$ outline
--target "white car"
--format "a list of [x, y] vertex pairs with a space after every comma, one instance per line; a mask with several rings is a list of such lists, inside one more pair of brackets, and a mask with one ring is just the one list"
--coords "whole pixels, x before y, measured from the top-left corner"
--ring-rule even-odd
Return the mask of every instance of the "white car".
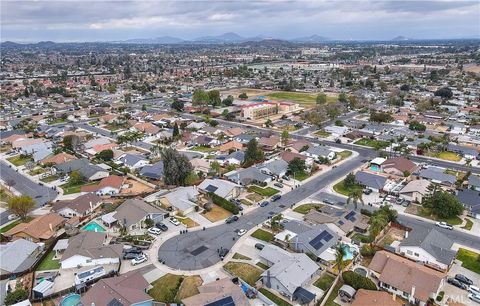
[[468, 294], [468, 298], [475, 302], [480, 303], [480, 295], [474, 294]]
[[7, 219], [10, 221], [20, 218], [19, 217], [17, 214], [11, 214], [9, 215], [8, 215]]
[[161, 234], [161, 230], [160, 229], [155, 227], [152, 227], [148, 229], [148, 233], [155, 235], [159, 235]]
[[453, 227], [449, 224], [445, 222], [436, 222], [435, 225], [441, 228], [452, 230], [453, 230]]
[[467, 290], [470, 293], [475, 295], [480, 296], [480, 288], [477, 287], [473, 285], [470, 285]]
[[245, 235], [244, 234], [248, 231], [245, 229], [240, 229], [240, 231], [239, 229], [237, 233], [238, 235], [239, 236]]
[[147, 256], [145, 254], [141, 254], [143, 255], [138, 256], [135, 258], [131, 260], [131, 264], [134, 266], [142, 263], [147, 261]]
[[176, 226], [179, 226], [180, 224], [180, 222], [174, 217], [170, 217], [169, 219], [170, 223], [171, 223]]

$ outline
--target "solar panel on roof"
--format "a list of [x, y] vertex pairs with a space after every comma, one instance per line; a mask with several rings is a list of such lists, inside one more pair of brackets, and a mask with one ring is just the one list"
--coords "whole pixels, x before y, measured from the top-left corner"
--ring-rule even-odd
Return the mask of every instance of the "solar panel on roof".
[[217, 187], [212, 185], [208, 185], [205, 189], [206, 191], [214, 193], [212, 192], [214, 192], [219, 188]]
[[350, 221], [355, 222], [356, 218], [355, 220], [355, 215], [356, 215], [355, 211], [352, 211], [348, 213], [345, 217], [345, 219], [349, 220]]
[[334, 237], [329, 233], [327, 231], [327, 235], [324, 237], [324, 241], [328, 242], [329, 241]]
[[231, 296], [229, 296], [224, 298], [223, 298], [217, 301], [207, 304], [203, 305], [206, 306], [235, 306], [235, 304]]
[[318, 235], [308, 243], [317, 250], [321, 248], [323, 245], [324, 244], [320, 241], [322, 240], [324, 236], [321, 234], [325, 233], [323, 231], [322, 233]]
[[124, 306], [124, 304], [123, 304], [115, 298], [111, 300], [107, 305], [108, 306]]
[[344, 225], [344, 222], [341, 220], [340, 220], [337, 222], [341, 225]]

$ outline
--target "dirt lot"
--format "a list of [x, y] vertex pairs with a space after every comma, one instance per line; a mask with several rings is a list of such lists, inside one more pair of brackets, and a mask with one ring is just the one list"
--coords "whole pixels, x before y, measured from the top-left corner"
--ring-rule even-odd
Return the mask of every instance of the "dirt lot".
[[176, 299], [180, 301], [185, 298], [190, 297], [199, 293], [198, 288], [198, 287], [202, 285], [203, 281], [201, 277], [197, 275], [193, 275], [195, 276], [189, 276], [185, 278], [180, 287], [178, 292], [177, 293]]
[[230, 212], [221, 207], [214, 204], [213, 203], [211, 211], [210, 211], [202, 215], [209, 220], [209, 221], [214, 222], [225, 219], [231, 215], [232, 215]]
[[154, 189], [142, 183], [132, 179], [127, 179], [124, 185], [128, 185], [129, 187], [125, 189], [123, 189], [121, 193], [124, 194], [135, 194], [150, 193], [154, 191]]

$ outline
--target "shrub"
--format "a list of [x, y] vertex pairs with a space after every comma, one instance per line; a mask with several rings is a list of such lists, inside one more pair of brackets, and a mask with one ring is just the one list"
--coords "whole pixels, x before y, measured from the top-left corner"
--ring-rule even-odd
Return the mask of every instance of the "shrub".
[[370, 217], [372, 214], [372, 212], [366, 209], [361, 208], [363, 209], [360, 210], [361, 214], [362, 214]]
[[361, 275], [352, 271], [346, 271], [342, 273], [342, 277], [345, 283], [345, 284], [349, 285], [355, 289], [356, 290], [360, 289], [373, 290], [377, 290], [377, 288], [374, 282], [368, 278]]
[[237, 214], [239, 213], [239, 208], [234, 204], [230, 202], [224, 198], [217, 195], [213, 193], [209, 193], [210, 198], [212, 199], [213, 203], [227, 210], [236, 215]]
[[371, 257], [375, 254], [376, 250], [374, 248], [367, 244], [363, 245], [360, 251], [361, 255], [365, 257]]
[[440, 291], [436, 298], [437, 303], [438, 302], [442, 301], [445, 293], [443, 292], [445, 291], [441, 291], [441, 293]]
[[17, 289], [7, 294], [4, 301], [5, 305], [12, 305], [22, 301], [28, 298], [28, 291], [23, 288], [17, 288]]

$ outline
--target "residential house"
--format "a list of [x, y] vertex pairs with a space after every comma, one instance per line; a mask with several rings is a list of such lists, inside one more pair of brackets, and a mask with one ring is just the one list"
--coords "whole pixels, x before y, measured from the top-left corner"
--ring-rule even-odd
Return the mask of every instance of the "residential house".
[[243, 151], [236, 151], [231, 153], [225, 157], [225, 162], [229, 164], [237, 165], [241, 165], [244, 161], [245, 157], [245, 152]]
[[459, 201], [464, 205], [469, 216], [473, 217], [477, 219], [480, 219], [480, 192], [476, 190], [466, 189], [458, 191], [456, 196]]
[[432, 166], [426, 169], [422, 169], [419, 173], [419, 177], [430, 180], [431, 182], [448, 186], [450, 186], [454, 185], [457, 179], [455, 175], [446, 173], [446, 169], [437, 167], [432, 167]]
[[268, 244], [259, 252], [260, 261], [270, 267], [262, 273], [262, 282], [265, 287], [272, 289], [291, 300], [293, 300], [298, 288], [306, 288], [313, 281], [320, 267], [304, 253], [291, 253], [273, 245]]
[[115, 175], [110, 175], [110, 176], [103, 178], [98, 184], [94, 185], [87, 185], [81, 187], [81, 192], [93, 192], [97, 195], [101, 196], [112, 195], [120, 193], [123, 185], [124, 177]]
[[157, 163], [151, 164], [146, 165], [140, 169], [139, 174], [144, 177], [155, 180], [159, 180], [162, 179], [163, 175], [164, 167], [163, 161], [158, 161]]
[[211, 171], [211, 165], [210, 161], [203, 158], [195, 158], [191, 160], [190, 161], [190, 162], [195, 172], [200, 172], [205, 174], [209, 174]]
[[304, 161], [306, 166], [311, 166], [313, 162], [313, 158], [308, 157], [305, 155], [299, 153], [287, 151], [282, 151], [279, 156], [281, 159], [288, 163], [290, 163], [293, 159], [297, 158]]
[[410, 302], [425, 306], [430, 298], [436, 298], [444, 284], [444, 280], [445, 274], [425, 266], [416, 263], [408, 259], [392, 253], [383, 250], [377, 251], [368, 267], [370, 276], [375, 279], [378, 279], [380, 288], [386, 291], [399, 296]]
[[330, 224], [334, 225], [340, 229], [339, 233], [342, 235], [346, 235], [353, 231], [364, 233], [368, 228], [369, 217], [359, 213], [353, 210], [340, 210], [336, 209], [331, 211], [323, 207], [320, 212], [314, 209], [310, 210], [304, 217], [305, 221], [311, 224]]
[[241, 186], [226, 180], [218, 179], [210, 179], [206, 178], [202, 183], [197, 186], [199, 190], [209, 193], [211, 192], [223, 198], [228, 199], [239, 197], [241, 189]]
[[222, 305], [249, 306], [250, 303], [241, 287], [236, 284], [234, 284], [230, 278], [224, 278], [199, 286], [197, 289], [199, 293], [190, 297], [182, 299], [182, 303], [186, 306], [218, 306]]
[[262, 173], [258, 168], [252, 167], [247, 168], [235, 170], [224, 174], [227, 179], [243, 186], [245, 186], [256, 182], [259, 183], [266, 184], [272, 180], [272, 176]]
[[336, 155], [334, 151], [330, 150], [328, 147], [324, 146], [312, 146], [307, 149], [307, 150], [302, 152], [301, 154], [303, 154], [314, 159], [315, 160], [325, 159], [332, 160], [334, 159]]
[[34, 242], [42, 242], [47, 241], [55, 237], [58, 231], [62, 228], [65, 221], [64, 218], [57, 214], [53, 213], [49, 213], [35, 218], [31, 221], [27, 223], [22, 222], [18, 224], [3, 234], [6, 237], [12, 239], [10, 240], [25, 239]]
[[106, 241], [107, 235], [101, 232], [83, 231], [77, 235], [69, 238], [66, 246], [61, 255], [60, 261], [62, 269], [90, 266], [113, 264], [119, 263], [123, 250], [123, 245], [119, 244], [107, 244]]
[[50, 156], [49, 156], [41, 160], [40, 161], [41, 164], [45, 165], [52, 164], [56, 165], [60, 164], [73, 160], [77, 159], [76, 157], [67, 153], [63, 152], [57, 154]]
[[339, 126], [329, 125], [324, 128], [324, 130], [332, 135], [332, 136], [337, 138], [340, 137], [344, 136], [349, 130], [349, 128], [345, 126]]
[[384, 188], [387, 181], [386, 177], [367, 172], [363, 171], [360, 171], [355, 174], [355, 181], [359, 184], [368, 188], [372, 190], [372, 191], [379, 192]]
[[233, 139], [245, 145], [249, 143], [252, 139], [255, 139], [255, 137], [249, 134], [242, 134], [237, 136]]
[[471, 160], [477, 159], [478, 155], [479, 155], [478, 150], [472, 147], [461, 146], [455, 144], [449, 143], [447, 146], [447, 150], [458, 154], [467, 159], [473, 159]]
[[403, 304], [400, 299], [397, 299], [392, 295], [384, 291], [378, 291], [362, 289], [358, 289], [355, 295], [355, 298], [351, 304], [351, 306], [371, 306], [375, 305], [382, 306], [402, 306]]
[[243, 144], [237, 141], [235, 141], [233, 140], [223, 144], [218, 147], [218, 151], [222, 152], [223, 153], [233, 151], [242, 150], [243, 148]]
[[19, 273], [25, 271], [31, 267], [37, 260], [43, 248], [39, 244], [23, 239], [17, 239], [17, 240], [0, 245], [0, 258], [3, 260], [0, 260], [0, 275], [3, 275], [13, 273]]
[[155, 222], [163, 220], [163, 216], [166, 215], [164, 211], [145, 202], [139, 198], [127, 199], [124, 203], [122, 203], [112, 214], [107, 214], [106, 218], [102, 217], [102, 221], [107, 224], [111, 225], [115, 223], [120, 226], [125, 227], [128, 232], [145, 227], [145, 222], [148, 218]]
[[69, 174], [74, 171], [78, 171], [83, 177], [89, 181], [99, 180], [109, 176], [109, 172], [102, 168], [97, 165], [92, 164], [85, 158], [80, 158], [82, 159], [77, 159], [58, 164], [53, 167], [59, 172], [65, 175]]
[[230, 137], [236, 137], [242, 134], [243, 132], [243, 130], [241, 128], [237, 127], [236, 128], [232, 128], [225, 131], [224, 132], [225, 136]]
[[115, 150], [119, 148], [119, 145], [115, 143], [107, 143], [105, 144], [101, 144], [95, 145], [90, 148], [85, 150], [85, 154], [86, 153], [90, 156], [94, 156], [99, 153], [103, 151], [110, 150], [114, 151]]
[[257, 166], [257, 167], [261, 172], [272, 176], [279, 177], [285, 176], [288, 170], [288, 163], [282, 159], [276, 159], [264, 163]]
[[[287, 150], [290, 150], [291, 152], [298, 153], [304, 151], [313, 146], [311, 142], [308, 141], [303, 139], [299, 139], [299, 140], [294, 141], [287, 145]], [[283, 151], [286, 152], [288, 151]]]
[[80, 303], [87, 306], [92, 305], [112, 305], [135, 306], [153, 306], [153, 298], [146, 293], [150, 285], [149, 284], [138, 270], [134, 270], [115, 277], [101, 279], [84, 294], [80, 299]]
[[468, 184], [469, 188], [479, 191], [480, 191], [480, 176], [478, 175], [471, 174], [468, 178]]
[[202, 121], [203, 122], [193, 122], [186, 126], [186, 129], [199, 130], [208, 125], [206, 124], [208, 123], [206, 123]]
[[[322, 261], [328, 264], [328, 262], [334, 258], [335, 252], [334, 248], [339, 243], [340, 236], [338, 235], [326, 225], [316, 225], [308, 226], [308, 230], [304, 231], [296, 232], [289, 230], [290, 232], [295, 233], [289, 239], [289, 244], [292, 249], [300, 253], [307, 253], [312, 254], [316, 257], [317, 261]], [[286, 224], [291, 224], [292, 220]]]
[[97, 145], [102, 145], [111, 143], [111, 142], [108, 138], [104, 137], [98, 137], [100, 138], [95, 138], [88, 141], [83, 144], [83, 146], [85, 149], [86, 150], [90, 149]]
[[102, 204], [102, 199], [98, 195], [91, 193], [86, 193], [88, 194], [81, 195], [76, 198], [72, 200], [62, 200], [52, 203], [52, 211], [53, 211], [66, 218], [79, 217], [84, 217], [91, 214], [92, 212]]
[[195, 207], [197, 203], [199, 192], [196, 187], [192, 186], [187, 187], [179, 187], [172, 191], [166, 194], [160, 198], [160, 203], [165, 207], [173, 207], [177, 211], [178, 211], [184, 215], [188, 214], [194, 211]]
[[258, 145], [260, 149], [267, 151], [272, 151], [274, 150], [280, 146], [280, 138], [276, 136], [271, 136], [269, 137], [261, 137], [258, 141]]
[[20, 154], [27, 155], [31, 155], [33, 160], [36, 162], [38, 162], [50, 155], [53, 154], [53, 143], [39, 138], [34, 139], [30, 139], [17, 140], [12, 143], [12, 147], [20, 152]]
[[420, 203], [422, 203], [423, 199], [423, 197], [427, 196], [429, 194], [429, 190], [428, 189], [431, 184], [432, 183], [428, 180], [424, 179], [417, 179], [419, 180], [415, 180], [411, 181], [404, 187], [399, 191], [399, 197], [405, 200]]
[[147, 122], [140, 122], [135, 124], [134, 124], [131, 130], [136, 131], [142, 133], [147, 136], [153, 136], [157, 134], [160, 130], [160, 128], [156, 126], [151, 123]]
[[143, 167], [149, 164], [148, 160], [144, 155], [136, 154], [125, 153], [116, 160], [126, 167], [132, 170], [138, 169]]
[[[411, 161], [403, 157], [397, 157], [393, 158], [389, 158], [384, 161], [381, 165], [381, 170], [386, 173], [391, 174], [398, 176], [408, 176], [416, 171], [417, 167], [417, 165]], [[407, 174], [409, 175], [404, 175]]]
[[400, 254], [417, 262], [442, 270], [448, 270], [456, 256], [456, 251], [451, 250], [453, 243], [448, 237], [432, 227], [427, 228], [419, 227], [409, 232], [407, 237], [403, 240], [401, 242], [399, 246], [399, 252]]

